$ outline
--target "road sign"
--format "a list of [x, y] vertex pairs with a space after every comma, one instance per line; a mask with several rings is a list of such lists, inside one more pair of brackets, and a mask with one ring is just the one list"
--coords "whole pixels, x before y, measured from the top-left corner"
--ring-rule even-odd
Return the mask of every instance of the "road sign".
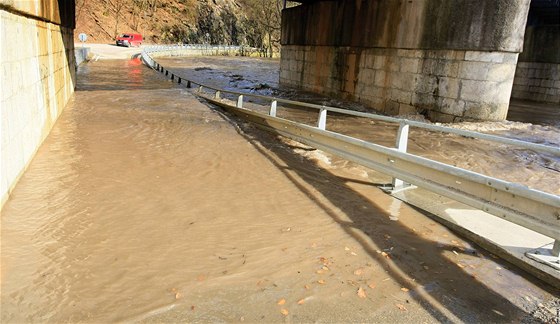
[[84, 33], [80, 33], [78, 37], [79, 39], [83, 44], [84, 41], [85, 43], [87, 39], [87, 35]]

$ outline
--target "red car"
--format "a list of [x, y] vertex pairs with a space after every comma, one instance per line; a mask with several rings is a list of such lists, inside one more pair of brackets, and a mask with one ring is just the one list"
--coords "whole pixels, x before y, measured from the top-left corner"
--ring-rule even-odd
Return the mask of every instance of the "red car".
[[143, 40], [142, 35], [129, 33], [130, 34], [124, 34], [116, 38], [116, 45], [119, 46], [124, 46], [129, 47], [134, 46], [138, 47], [141, 45]]

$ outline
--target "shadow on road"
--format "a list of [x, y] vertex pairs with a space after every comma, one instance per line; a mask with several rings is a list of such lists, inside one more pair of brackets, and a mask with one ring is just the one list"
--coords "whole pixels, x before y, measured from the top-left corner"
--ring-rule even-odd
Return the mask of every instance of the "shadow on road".
[[[514, 322], [530, 319], [528, 313], [509, 300], [515, 297], [519, 303], [524, 296], [518, 295], [516, 280], [502, 284], [509, 287], [507, 291], [495, 291], [483, 282], [494, 281], [496, 273], [480, 273], [478, 277], [466, 271], [444, 254], [456, 250], [455, 245], [443, 245], [422, 237], [403, 223], [390, 220], [388, 212], [348, 185], [356, 180], [340, 177], [319, 167], [309, 167], [309, 165], [316, 166], [317, 162], [294, 153], [288, 145], [279, 145], [277, 136], [238, 121], [242, 128], [239, 133], [273, 164], [296, 186], [320, 207], [367, 251], [371, 257], [384, 267], [395, 282], [404, 287], [411, 287], [411, 298], [415, 300], [439, 321], [486, 322]], [[494, 256], [471, 249], [467, 249], [462, 252], [472, 258], [487, 259], [480, 262], [490, 263], [494, 270], [496, 262], [512, 274], [501, 281], [528, 275], [517, 269], [512, 270], [510, 265], [500, 260], [491, 260]], [[300, 184], [300, 180], [293, 176], [293, 172], [346, 214], [351, 221], [343, 220], [333, 210], [318, 199], [316, 194]], [[375, 246], [387, 246], [389, 242], [392, 248], [389, 261], [376, 250]], [[423, 218], [418, 221], [425, 224], [432, 223], [429, 219]], [[410, 278], [414, 278], [417, 289], [412, 288]], [[387, 243], [387, 233], [392, 238]], [[237, 118], [230, 115], [230, 122]], [[549, 287], [540, 287], [546, 290], [553, 290]], [[541, 286], [540, 282], [533, 282]]]

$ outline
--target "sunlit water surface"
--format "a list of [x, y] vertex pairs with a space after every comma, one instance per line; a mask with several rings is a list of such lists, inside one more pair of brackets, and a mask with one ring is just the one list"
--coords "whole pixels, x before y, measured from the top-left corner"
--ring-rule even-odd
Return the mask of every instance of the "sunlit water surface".
[[[551, 299], [551, 294], [523, 278], [522, 274], [481, 251], [404, 204], [384, 194], [372, 185], [366, 170], [340, 160], [329, 160], [325, 155], [294, 142], [282, 143], [274, 137], [245, 126], [242, 133], [218, 112], [194, 99], [187, 91], [134, 61], [96, 61], [79, 67], [77, 92], [28, 168], [1, 213], [1, 318], [3, 323], [40, 322], [104, 322], [127, 321], [186, 322], [375, 321], [380, 322], [429, 321], [520, 321], [539, 303]], [[555, 167], [554, 161], [507, 148], [485, 148], [469, 139], [419, 133], [411, 138], [411, 150], [430, 157], [544, 186], [557, 191], [557, 175], [544, 166]], [[192, 76], [229, 83], [231, 70], [249, 80], [260, 73], [274, 80], [276, 62], [217, 59], [175, 60], [176, 64], [206, 64], [213, 68]], [[395, 140], [391, 126], [341, 120], [336, 129], [375, 139], [389, 145]], [[536, 141], [551, 141], [547, 134], [558, 131], [534, 126], [507, 126], [502, 132], [520, 132], [520, 138], [530, 133]], [[518, 159], [513, 173], [497, 157]], [[546, 171], [553, 175], [551, 179], [541, 178]]]
[[[513, 146], [492, 143], [487, 141], [411, 128], [408, 146], [408, 152], [501, 179], [525, 185], [535, 189], [555, 194], [560, 194], [560, 157], [547, 154], [542, 154]], [[213, 86], [234, 91], [246, 92], [363, 111], [375, 112], [358, 103], [335, 99], [286, 87], [278, 84], [278, 74], [279, 64], [277, 60], [222, 57], [197, 57], [193, 58], [170, 58], [157, 60], [164, 66], [182, 76]], [[501, 122], [468, 122], [446, 125], [453, 127], [497, 135], [556, 147], [560, 146], [560, 109], [552, 105], [533, 104], [529, 102], [513, 101], [510, 117], [516, 120], [522, 120], [534, 122], [505, 121]], [[394, 147], [398, 125], [354, 117], [333, 116], [328, 118], [327, 129], [390, 147]], [[317, 123], [318, 112], [304, 112], [300, 110], [278, 108], [278, 116], [312, 125]], [[429, 122], [420, 115], [408, 115], [400, 117]], [[247, 98], [262, 104], [262, 100]], [[264, 113], [268, 107], [262, 107]]]

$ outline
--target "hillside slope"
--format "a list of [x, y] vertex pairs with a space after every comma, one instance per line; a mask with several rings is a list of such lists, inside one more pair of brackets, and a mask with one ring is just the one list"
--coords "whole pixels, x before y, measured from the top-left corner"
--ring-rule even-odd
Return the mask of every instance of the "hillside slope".
[[142, 33], [147, 43], [202, 43], [244, 45], [262, 48], [277, 48], [280, 34], [280, 12], [282, 0], [244, 0], [240, 1], [228, 0], [76, 0], [76, 40], [79, 33], [87, 33], [89, 42], [112, 42], [117, 34], [132, 32]]

